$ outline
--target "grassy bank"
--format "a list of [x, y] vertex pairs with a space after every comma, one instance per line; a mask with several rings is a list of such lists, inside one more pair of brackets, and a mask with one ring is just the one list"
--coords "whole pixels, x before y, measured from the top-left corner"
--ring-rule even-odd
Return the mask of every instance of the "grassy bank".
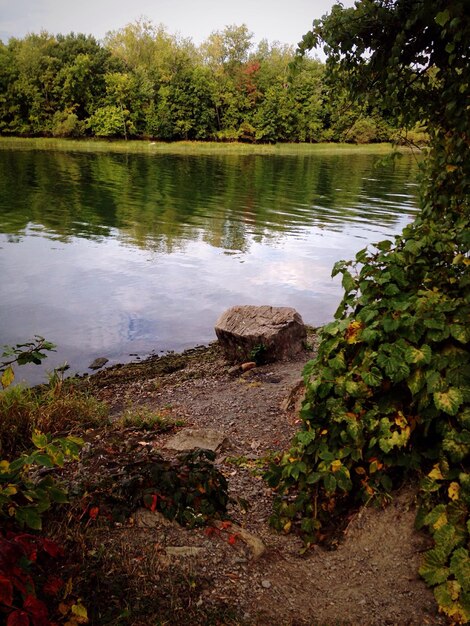
[[335, 144], [329, 143], [307, 144], [280, 143], [272, 145], [266, 144], [222, 143], [214, 142], [194, 142], [186, 141], [169, 143], [149, 141], [135, 141], [83, 140], [40, 138], [0, 137], [0, 150], [50, 150], [54, 151], [105, 152], [147, 154], [226, 154], [297, 155], [330, 152], [373, 154], [381, 153], [385, 154], [393, 151], [390, 143], [361, 145], [351, 144]]

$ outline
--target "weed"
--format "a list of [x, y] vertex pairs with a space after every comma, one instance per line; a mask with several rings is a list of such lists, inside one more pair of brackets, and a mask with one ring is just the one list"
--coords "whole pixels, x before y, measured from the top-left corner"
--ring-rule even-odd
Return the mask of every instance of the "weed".
[[171, 430], [176, 427], [184, 425], [184, 421], [179, 419], [174, 419], [165, 414], [168, 410], [160, 412], [151, 411], [147, 408], [144, 407], [140, 408], [129, 409], [117, 420], [117, 425], [123, 428], [133, 428], [141, 430], [160, 432], [165, 432]]
[[254, 346], [250, 352], [249, 355], [250, 360], [254, 361], [258, 366], [263, 365], [266, 361], [266, 357], [267, 347], [262, 343]]
[[35, 429], [54, 434], [64, 431], [71, 432], [80, 430], [84, 428], [101, 425], [107, 420], [108, 410], [107, 406], [92, 396], [78, 389], [73, 381], [65, 381], [55, 377], [49, 384], [39, 388], [31, 389], [19, 386], [7, 388], [0, 392], [0, 450], [3, 457], [10, 458], [29, 448], [31, 436]]

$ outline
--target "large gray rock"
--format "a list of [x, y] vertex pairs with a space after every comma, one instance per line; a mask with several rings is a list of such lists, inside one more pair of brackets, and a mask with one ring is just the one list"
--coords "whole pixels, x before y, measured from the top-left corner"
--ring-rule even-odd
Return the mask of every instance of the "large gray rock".
[[257, 352], [266, 361], [272, 361], [292, 357], [303, 350], [307, 334], [305, 326], [299, 313], [289, 307], [253, 306], [235, 306], [224, 312], [216, 322], [215, 331], [221, 346], [227, 359], [234, 362], [257, 359]]

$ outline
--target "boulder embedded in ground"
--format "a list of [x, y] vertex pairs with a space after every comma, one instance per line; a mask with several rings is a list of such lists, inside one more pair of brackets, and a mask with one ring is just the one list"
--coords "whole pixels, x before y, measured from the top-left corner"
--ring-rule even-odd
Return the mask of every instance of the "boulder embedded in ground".
[[254, 306], [234, 306], [224, 312], [217, 321], [215, 328], [216, 335], [227, 359], [234, 362], [240, 362], [250, 360], [260, 360], [268, 362], [292, 357], [303, 350], [307, 334], [306, 328], [300, 315], [295, 309], [288, 307]]
[[198, 429], [186, 428], [181, 431], [169, 439], [165, 447], [171, 449], [178, 451], [188, 451], [196, 449], [205, 449], [214, 451], [214, 452], [218, 450], [226, 440], [225, 435], [218, 431], [211, 429]]

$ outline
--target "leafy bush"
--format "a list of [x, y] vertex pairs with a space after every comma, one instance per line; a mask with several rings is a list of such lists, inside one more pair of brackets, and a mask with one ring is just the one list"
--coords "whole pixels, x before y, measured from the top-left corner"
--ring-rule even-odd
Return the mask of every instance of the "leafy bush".
[[[24, 454], [11, 462], [4, 460], [0, 460], [0, 518], [16, 524], [38, 530], [42, 527], [42, 514], [50, 508], [53, 503], [65, 503], [67, 499], [65, 490], [58, 485], [56, 480], [47, 470], [56, 467], [62, 467], [67, 459], [74, 459], [78, 458], [79, 449], [82, 443], [80, 439], [72, 437], [53, 440], [49, 436], [36, 432], [32, 439], [35, 449], [28, 454]], [[43, 467], [47, 471], [40, 471]]]
[[[422, 176], [421, 214], [393, 241], [379, 242], [372, 251], [360, 250], [354, 262], [338, 262], [332, 274], [341, 274], [345, 294], [333, 321], [323, 329], [318, 357], [305, 368], [306, 396], [301, 412], [303, 423], [288, 452], [279, 456], [268, 472], [268, 481], [278, 492], [273, 522], [278, 529], [300, 528], [308, 543], [324, 540], [329, 524], [337, 522], [350, 507], [373, 500], [384, 500], [406, 476], [419, 477], [421, 507], [417, 520], [418, 527], [428, 527], [436, 545], [426, 553], [419, 573], [433, 589], [440, 609], [456, 623], [470, 622], [470, 515], [470, 325], [470, 188], [469, 117], [457, 113], [468, 106], [470, 83], [467, 42], [470, 35], [470, 20], [459, 3], [432, 2], [430, 7], [416, 0], [388, 3], [359, 1], [349, 10], [338, 6], [304, 38], [304, 48], [311, 47], [321, 39], [326, 42], [332, 74], [347, 79], [351, 92], [389, 112], [398, 126], [416, 127], [417, 122], [425, 122], [430, 146]], [[371, 51], [367, 58], [361, 56], [364, 49]], [[412, 39], [414, 52], [405, 44]]]
[[180, 523], [191, 527], [203, 525], [209, 519], [225, 513], [228, 500], [226, 479], [214, 466], [215, 453], [208, 450], [199, 450], [181, 455], [175, 460], [166, 460], [154, 452], [145, 451], [127, 453], [123, 450], [118, 450], [119, 460], [119, 473], [106, 469], [111, 463], [107, 463], [98, 476], [92, 476], [83, 481], [79, 489], [84, 495], [85, 507], [92, 519], [99, 517], [120, 521], [126, 518], [139, 507], [144, 506], [153, 511], [158, 510], [170, 519], [175, 519]]
[[64, 111], [58, 111], [53, 115], [52, 122], [52, 135], [55, 137], [72, 137], [76, 138], [82, 136], [84, 133], [84, 124], [72, 110], [69, 109]]
[[62, 617], [68, 616], [70, 625], [86, 622], [86, 609], [74, 599], [59, 604], [59, 592], [66, 585], [55, 573], [57, 566], [53, 560], [63, 555], [62, 549], [53, 541], [45, 537], [29, 534], [17, 529], [26, 526], [35, 530], [41, 530], [43, 514], [55, 503], [60, 504], [67, 502], [66, 492], [49, 472], [53, 467], [62, 467], [67, 459], [76, 459], [82, 442], [74, 438], [52, 440], [44, 435], [36, 432], [33, 436], [34, 451], [10, 462], [4, 460], [0, 461], [0, 517], [3, 527], [0, 531], [0, 615], [4, 615], [8, 626], [22, 625], [45, 626], [53, 625], [50, 619], [50, 606]]

